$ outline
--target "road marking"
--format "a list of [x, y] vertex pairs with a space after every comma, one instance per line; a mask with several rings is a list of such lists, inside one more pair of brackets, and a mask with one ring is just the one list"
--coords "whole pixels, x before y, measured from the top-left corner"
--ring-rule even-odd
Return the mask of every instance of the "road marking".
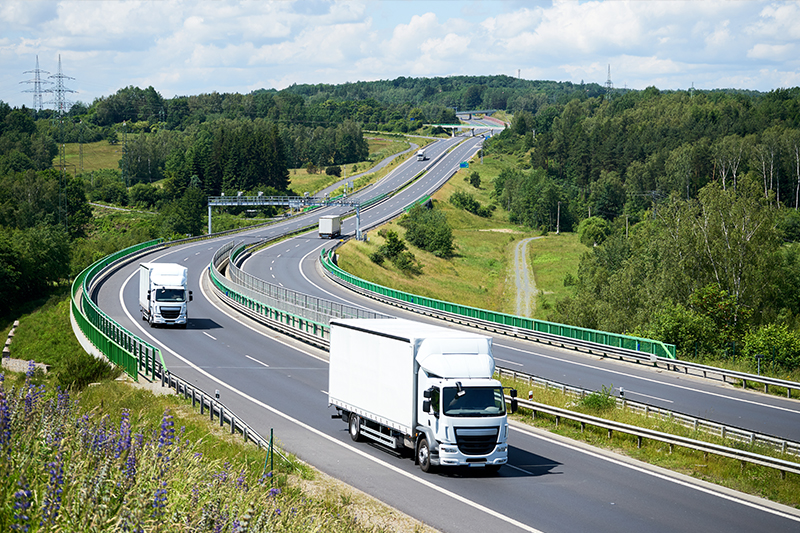
[[269, 365], [258, 360], [248, 355], [245, 355], [246, 358], [250, 359], [255, 362], [260, 364], [266, 367], [269, 367]]
[[657, 380], [650, 378], [635, 375], [620, 371], [605, 368], [575, 361], [571, 361], [560, 358], [506, 345], [498, 344], [494, 345], [520, 352], [531, 354], [536, 356], [558, 361], [564, 363], [580, 366], [609, 373], [676, 388], [702, 394], [705, 394], [725, 399], [783, 411], [795, 414], [800, 414], [800, 411], [780, 406], [768, 404], [727, 395], [703, 390], [690, 387]]
[[494, 360], [518, 366], [524, 366], [524, 364], [512, 361], [499, 358], [495, 357]]
[[217, 339], [208, 333], [207, 332], [203, 332], [203, 334], [216, 341]]
[[635, 394], [641, 396], [642, 396], [656, 400], [665, 402], [670, 403], [675, 403], [671, 400], [670, 400], [637, 392], [629, 390], [625, 390], [626, 395], [627, 394]]
[[714, 496], [785, 518], [795, 521], [800, 523], [800, 517], [728, 494], [714, 489], [694, 484], [688, 481], [672, 477], [667, 474], [655, 471], [611, 457], [587, 449], [554, 439], [542, 434], [532, 432], [514, 425], [509, 428], [535, 439], [540, 439], [555, 445], [564, 447], [589, 456], [648, 475]]

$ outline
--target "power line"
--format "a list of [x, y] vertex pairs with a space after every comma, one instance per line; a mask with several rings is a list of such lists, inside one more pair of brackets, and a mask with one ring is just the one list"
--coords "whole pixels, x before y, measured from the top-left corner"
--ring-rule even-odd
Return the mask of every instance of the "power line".
[[66, 188], [66, 175], [65, 134], [64, 115], [69, 111], [69, 107], [73, 104], [65, 98], [66, 93], [76, 91], [69, 89], [64, 86], [64, 79], [75, 79], [62, 73], [61, 57], [59, 53], [58, 68], [58, 73], [48, 77], [55, 78], [55, 87], [44, 92], [54, 93], [54, 100], [47, 103], [51, 104], [55, 104], [56, 118], [59, 123], [59, 132], [60, 136], [59, 147], [60, 184], [59, 189], [59, 220], [63, 222], [64, 226], [68, 229], [68, 210]]

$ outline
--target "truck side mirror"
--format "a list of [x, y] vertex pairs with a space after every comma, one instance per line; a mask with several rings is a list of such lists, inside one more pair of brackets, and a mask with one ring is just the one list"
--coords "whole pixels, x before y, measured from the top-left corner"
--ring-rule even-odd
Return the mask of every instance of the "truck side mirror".
[[193, 299], [193, 295], [192, 291], [189, 291], [189, 301], [192, 301]]
[[431, 404], [430, 399], [427, 399], [423, 400], [422, 408], [425, 413], [430, 413], [431, 408]]
[[430, 388], [423, 391], [423, 398], [427, 399], [429, 400], [432, 396], [432, 389]]

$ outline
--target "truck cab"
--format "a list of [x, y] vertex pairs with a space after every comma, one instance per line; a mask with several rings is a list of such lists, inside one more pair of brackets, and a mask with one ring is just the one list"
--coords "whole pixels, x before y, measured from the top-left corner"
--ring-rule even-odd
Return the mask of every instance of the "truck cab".
[[[507, 446], [508, 430], [507, 415], [502, 385], [491, 377], [495, 369], [489, 346], [476, 348], [464, 346], [462, 354], [444, 352], [445, 347], [429, 339], [422, 343], [416, 360], [420, 366], [418, 374], [418, 400], [416, 452], [416, 461], [425, 472], [433, 466], [449, 466], [466, 465], [495, 471], [507, 462]], [[454, 348], [452, 339], [446, 348], [450, 350]]]

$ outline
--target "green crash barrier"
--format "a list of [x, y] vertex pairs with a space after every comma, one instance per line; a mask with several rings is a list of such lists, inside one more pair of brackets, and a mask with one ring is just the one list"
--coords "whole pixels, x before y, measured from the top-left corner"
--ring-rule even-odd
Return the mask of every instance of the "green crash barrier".
[[89, 297], [89, 288], [95, 276], [111, 264], [127, 256], [161, 243], [161, 238], [132, 246], [101, 259], [89, 266], [76, 277], [71, 288], [71, 306], [72, 314], [79, 328], [88, 341], [110, 361], [119, 366], [134, 380], [138, 381], [139, 371], [152, 378], [155, 374], [155, 363], [159, 362], [165, 369], [163, 358], [159, 350], [128, 331], [103, 312]]
[[467, 306], [412, 294], [389, 288], [358, 278], [346, 272], [334, 264], [330, 253], [323, 248], [320, 259], [323, 267], [332, 274], [352, 285], [383, 296], [453, 314], [498, 324], [571, 338], [619, 348], [623, 348], [672, 359], [676, 358], [675, 346], [654, 340], [566, 325], [511, 315]]

